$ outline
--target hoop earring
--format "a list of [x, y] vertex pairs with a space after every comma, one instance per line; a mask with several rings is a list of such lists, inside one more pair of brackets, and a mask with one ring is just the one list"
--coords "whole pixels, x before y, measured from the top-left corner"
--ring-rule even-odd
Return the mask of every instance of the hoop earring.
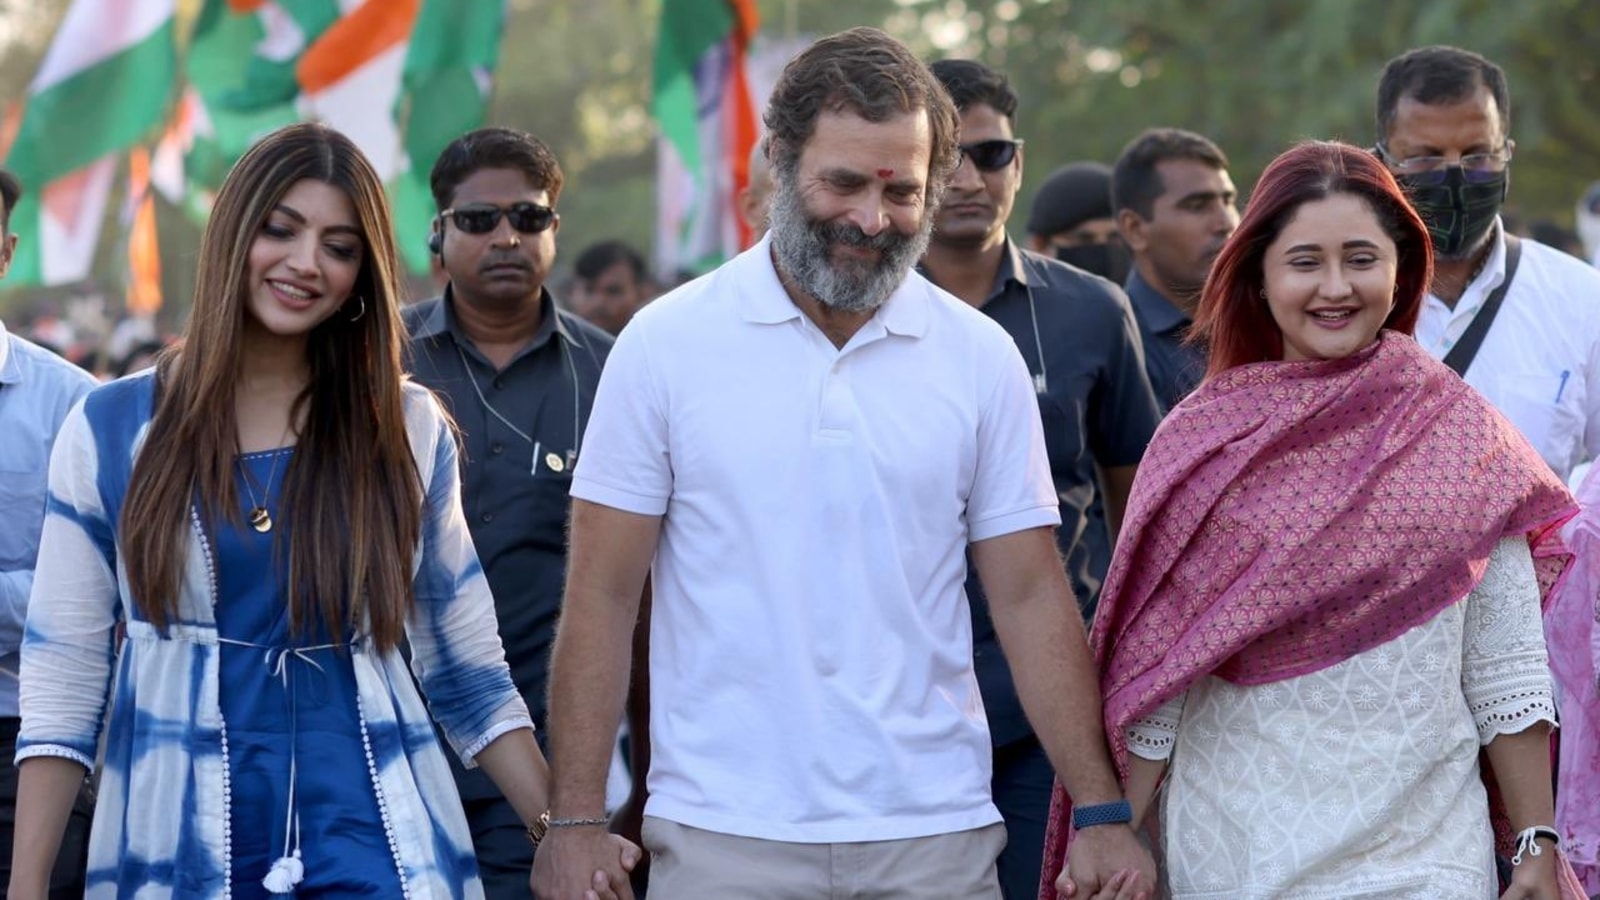
[[366, 308], [364, 298], [358, 294], [357, 298], [359, 305], [359, 311], [355, 315], [348, 318], [349, 323], [354, 323], [360, 320], [366, 314]]

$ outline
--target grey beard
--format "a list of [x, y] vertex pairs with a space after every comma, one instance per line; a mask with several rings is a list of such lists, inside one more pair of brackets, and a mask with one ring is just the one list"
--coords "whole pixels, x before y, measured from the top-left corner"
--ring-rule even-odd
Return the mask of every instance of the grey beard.
[[[934, 216], [926, 209], [917, 233], [906, 235], [890, 226], [873, 237], [848, 224], [815, 222], [808, 216], [794, 183], [796, 179], [777, 174], [768, 218], [772, 244], [779, 269], [800, 288], [830, 309], [848, 313], [869, 313], [881, 307], [901, 284], [914, 264], [923, 256], [930, 242]], [[880, 250], [877, 262], [854, 261], [834, 262], [828, 253], [833, 243]]]

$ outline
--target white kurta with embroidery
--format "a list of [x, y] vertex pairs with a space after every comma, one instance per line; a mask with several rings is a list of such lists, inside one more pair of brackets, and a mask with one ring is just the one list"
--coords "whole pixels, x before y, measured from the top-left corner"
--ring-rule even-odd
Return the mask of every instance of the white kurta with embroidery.
[[1487, 799], [1477, 766], [1481, 744], [1555, 717], [1535, 578], [1528, 544], [1520, 537], [1498, 542], [1483, 580], [1468, 597], [1387, 643], [1320, 671], [1265, 685], [1238, 686], [1211, 675], [1128, 730], [1131, 750], [1145, 759], [1171, 759], [1160, 803], [1164, 876], [1174, 900], [1405, 898], [1436, 900], [1476, 900], [1497, 896]]

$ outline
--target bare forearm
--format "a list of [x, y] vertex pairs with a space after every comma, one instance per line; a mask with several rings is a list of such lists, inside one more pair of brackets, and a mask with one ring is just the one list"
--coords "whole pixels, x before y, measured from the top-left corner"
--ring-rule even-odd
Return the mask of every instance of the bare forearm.
[[1044, 590], [1001, 607], [992, 605], [993, 617], [1022, 705], [1061, 781], [1077, 804], [1090, 804], [1111, 801], [1123, 796], [1109, 758], [1104, 735], [1099, 687], [1076, 606], [1063, 578], [1060, 590]]
[[1135, 829], [1142, 826], [1147, 815], [1153, 806], [1156, 794], [1167, 767], [1167, 762], [1148, 760], [1130, 753], [1128, 775], [1125, 785], [1126, 796], [1132, 808], [1133, 818], [1132, 823]]
[[531, 729], [520, 728], [501, 735], [479, 752], [475, 760], [507, 799], [525, 824], [530, 825], [549, 807], [549, 768]]
[[1548, 723], [1540, 722], [1519, 733], [1500, 735], [1486, 745], [1487, 755], [1504, 799], [1507, 814], [1513, 829], [1518, 831], [1536, 825], [1553, 825], [1554, 812], [1551, 782], [1549, 730]]
[[555, 817], [594, 817], [605, 813], [605, 785], [612, 748], [623, 712], [629, 665], [631, 623], [607, 598], [579, 597], [569, 593], [569, 609], [563, 616], [553, 656], [550, 684], [550, 726], [555, 779], [552, 789], [552, 810]]
[[34, 757], [24, 761], [18, 771], [18, 789], [15, 814], [10, 891], [12, 897], [43, 897], [48, 889], [50, 876], [72, 806], [86, 775], [83, 766], [70, 760], [53, 757]]
[[605, 786], [611, 752], [621, 720], [629, 678], [632, 639], [649, 570], [659, 536], [660, 518], [631, 514], [575, 499], [572, 510], [568, 582], [552, 658], [549, 701], [553, 775], [551, 811], [554, 818], [597, 817], [605, 813]]

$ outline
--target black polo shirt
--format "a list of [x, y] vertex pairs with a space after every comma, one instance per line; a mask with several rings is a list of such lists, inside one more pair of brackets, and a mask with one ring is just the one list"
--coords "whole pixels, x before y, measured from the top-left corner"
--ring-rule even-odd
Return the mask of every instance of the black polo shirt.
[[[1059, 500], [1062, 523], [1056, 534], [1072, 585], [1086, 616], [1091, 610], [1110, 560], [1110, 540], [1099, 507], [1100, 487], [1096, 469], [1138, 464], [1159, 420], [1160, 410], [1149, 383], [1137, 328], [1126, 297], [1113, 283], [1053, 259], [1017, 248], [1008, 239], [993, 288], [982, 309], [1012, 335], [1036, 383], [1049, 463]], [[970, 564], [966, 588], [972, 609], [977, 673], [996, 746], [1030, 735], [1007, 665], [1001, 653], [977, 572]]]
[[511, 672], [542, 735], [546, 720], [546, 688], [550, 651], [563, 590], [571, 477], [603, 364], [614, 341], [608, 334], [557, 308], [547, 290], [542, 294], [542, 325], [530, 343], [500, 372], [464, 337], [454, 314], [452, 294], [448, 287], [443, 297], [420, 302], [402, 313], [411, 339], [408, 366], [415, 379], [438, 393], [459, 427], [463, 464], [462, 503], [469, 528], [494, 598], [500, 633]]
[[1143, 280], [1136, 269], [1130, 275], [1126, 289], [1141, 335], [1150, 382], [1160, 403], [1163, 415], [1194, 390], [1204, 375], [1207, 362], [1204, 348], [1185, 342], [1193, 320]]

